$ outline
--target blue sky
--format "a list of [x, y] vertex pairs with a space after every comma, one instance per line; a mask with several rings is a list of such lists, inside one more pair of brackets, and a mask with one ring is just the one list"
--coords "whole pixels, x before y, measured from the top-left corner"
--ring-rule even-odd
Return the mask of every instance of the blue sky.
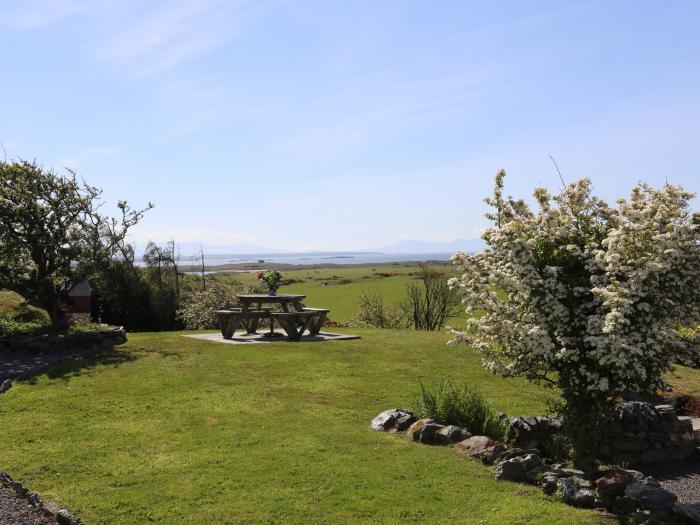
[[103, 187], [108, 203], [124, 198], [136, 206], [151, 200], [157, 205], [133, 234], [141, 245], [148, 239], [227, 244], [243, 242], [294, 250], [375, 248], [405, 239], [442, 240], [477, 237], [485, 224], [483, 198], [489, 193], [495, 172], [502, 167], [509, 171], [508, 188], [513, 195], [529, 195], [535, 185], [560, 186], [548, 154], [555, 156], [567, 181], [590, 176], [599, 194], [613, 201], [640, 180], [659, 185], [666, 180], [700, 191], [696, 170], [700, 162], [700, 2], [579, 2], [355, 1], [90, 1], [0, 0], [0, 49], [4, 50], [0, 88], [0, 139], [9, 157], [35, 158], [58, 170], [68, 165], [93, 184]]

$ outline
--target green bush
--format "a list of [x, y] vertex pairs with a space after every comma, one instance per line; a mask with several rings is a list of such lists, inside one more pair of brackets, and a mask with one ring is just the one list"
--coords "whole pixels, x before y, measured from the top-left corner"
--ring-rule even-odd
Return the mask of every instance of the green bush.
[[217, 322], [214, 311], [220, 309], [230, 309], [242, 306], [236, 296], [247, 291], [245, 287], [228, 285], [212, 281], [204, 291], [192, 291], [186, 295], [184, 302], [177, 311], [177, 317], [185, 326], [189, 330], [211, 329], [217, 327]]
[[0, 335], [8, 335], [14, 333], [18, 331], [19, 327], [18, 323], [9, 315], [4, 313], [0, 313]]
[[393, 308], [388, 306], [384, 303], [384, 299], [377, 291], [365, 290], [358, 296], [358, 305], [359, 309], [358, 313], [349, 320], [348, 325], [352, 327], [369, 328], [396, 329], [406, 327], [406, 320], [402, 311], [398, 308]]
[[461, 387], [456, 387], [449, 381], [434, 382], [428, 389], [421, 382], [420, 393], [416, 396], [412, 405], [412, 409], [420, 418], [431, 418], [446, 424], [451, 424], [467, 428], [474, 435], [485, 435], [498, 440], [504, 439], [507, 423], [506, 418], [496, 412], [480, 392], [465, 385]]

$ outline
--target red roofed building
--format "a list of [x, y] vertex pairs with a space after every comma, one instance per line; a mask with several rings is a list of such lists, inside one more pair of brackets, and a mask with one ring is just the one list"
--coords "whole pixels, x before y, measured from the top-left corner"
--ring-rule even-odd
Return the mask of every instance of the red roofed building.
[[83, 281], [74, 285], [69, 292], [69, 303], [67, 306], [67, 311], [70, 315], [82, 317], [85, 316], [91, 316], [92, 310], [91, 299], [92, 289], [87, 281]]

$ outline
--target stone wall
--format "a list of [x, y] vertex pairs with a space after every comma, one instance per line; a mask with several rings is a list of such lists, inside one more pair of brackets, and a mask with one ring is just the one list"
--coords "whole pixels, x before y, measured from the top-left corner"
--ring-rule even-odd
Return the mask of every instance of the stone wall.
[[618, 405], [610, 418], [603, 426], [603, 446], [601, 450], [601, 459], [617, 464], [643, 464], [682, 461], [691, 456], [700, 444], [700, 436], [694, 433], [691, 417], [679, 416], [671, 405], [655, 405], [643, 402], [630, 401]]
[[[629, 401], [617, 405], [609, 419], [602, 425], [602, 443], [599, 459], [618, 465], [626, 464], [631, 465], [683, 461], [694, 454], [696, 447], [700, 447], [700, 430], [693, 431], [692, 418], [678, 415], [671, 405], [655, 405], [645, 402]], [[545, 450], [549, 438], [562, 431], [562, 420], [558, 418], [520, 416], [510, 418], [508, 439], [511, 443], [520, 448]]]
[[0, 336], [0, 351], [38, 351], [45, 352], [81, 349], [92, 349], [96, 350], [115, 346], [126, 342], [126, 333], [122, 327], [112, 327], [107, 329], [87, 332], [81, 332], [64, 335], [33, 335], [21, 334], [5, 336]]

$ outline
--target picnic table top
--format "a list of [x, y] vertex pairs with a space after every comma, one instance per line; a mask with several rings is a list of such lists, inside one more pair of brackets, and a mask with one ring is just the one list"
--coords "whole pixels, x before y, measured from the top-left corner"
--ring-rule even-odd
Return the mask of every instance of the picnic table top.
[[292, 301], [303, 299], [307, 296], [303, 295], [297, 294], [280, 294], [272, 296], [265, 294], [244, 294], [240, 295], [237, 295], [237, 298], [244, 301], [259, 302], [269, 302]]

